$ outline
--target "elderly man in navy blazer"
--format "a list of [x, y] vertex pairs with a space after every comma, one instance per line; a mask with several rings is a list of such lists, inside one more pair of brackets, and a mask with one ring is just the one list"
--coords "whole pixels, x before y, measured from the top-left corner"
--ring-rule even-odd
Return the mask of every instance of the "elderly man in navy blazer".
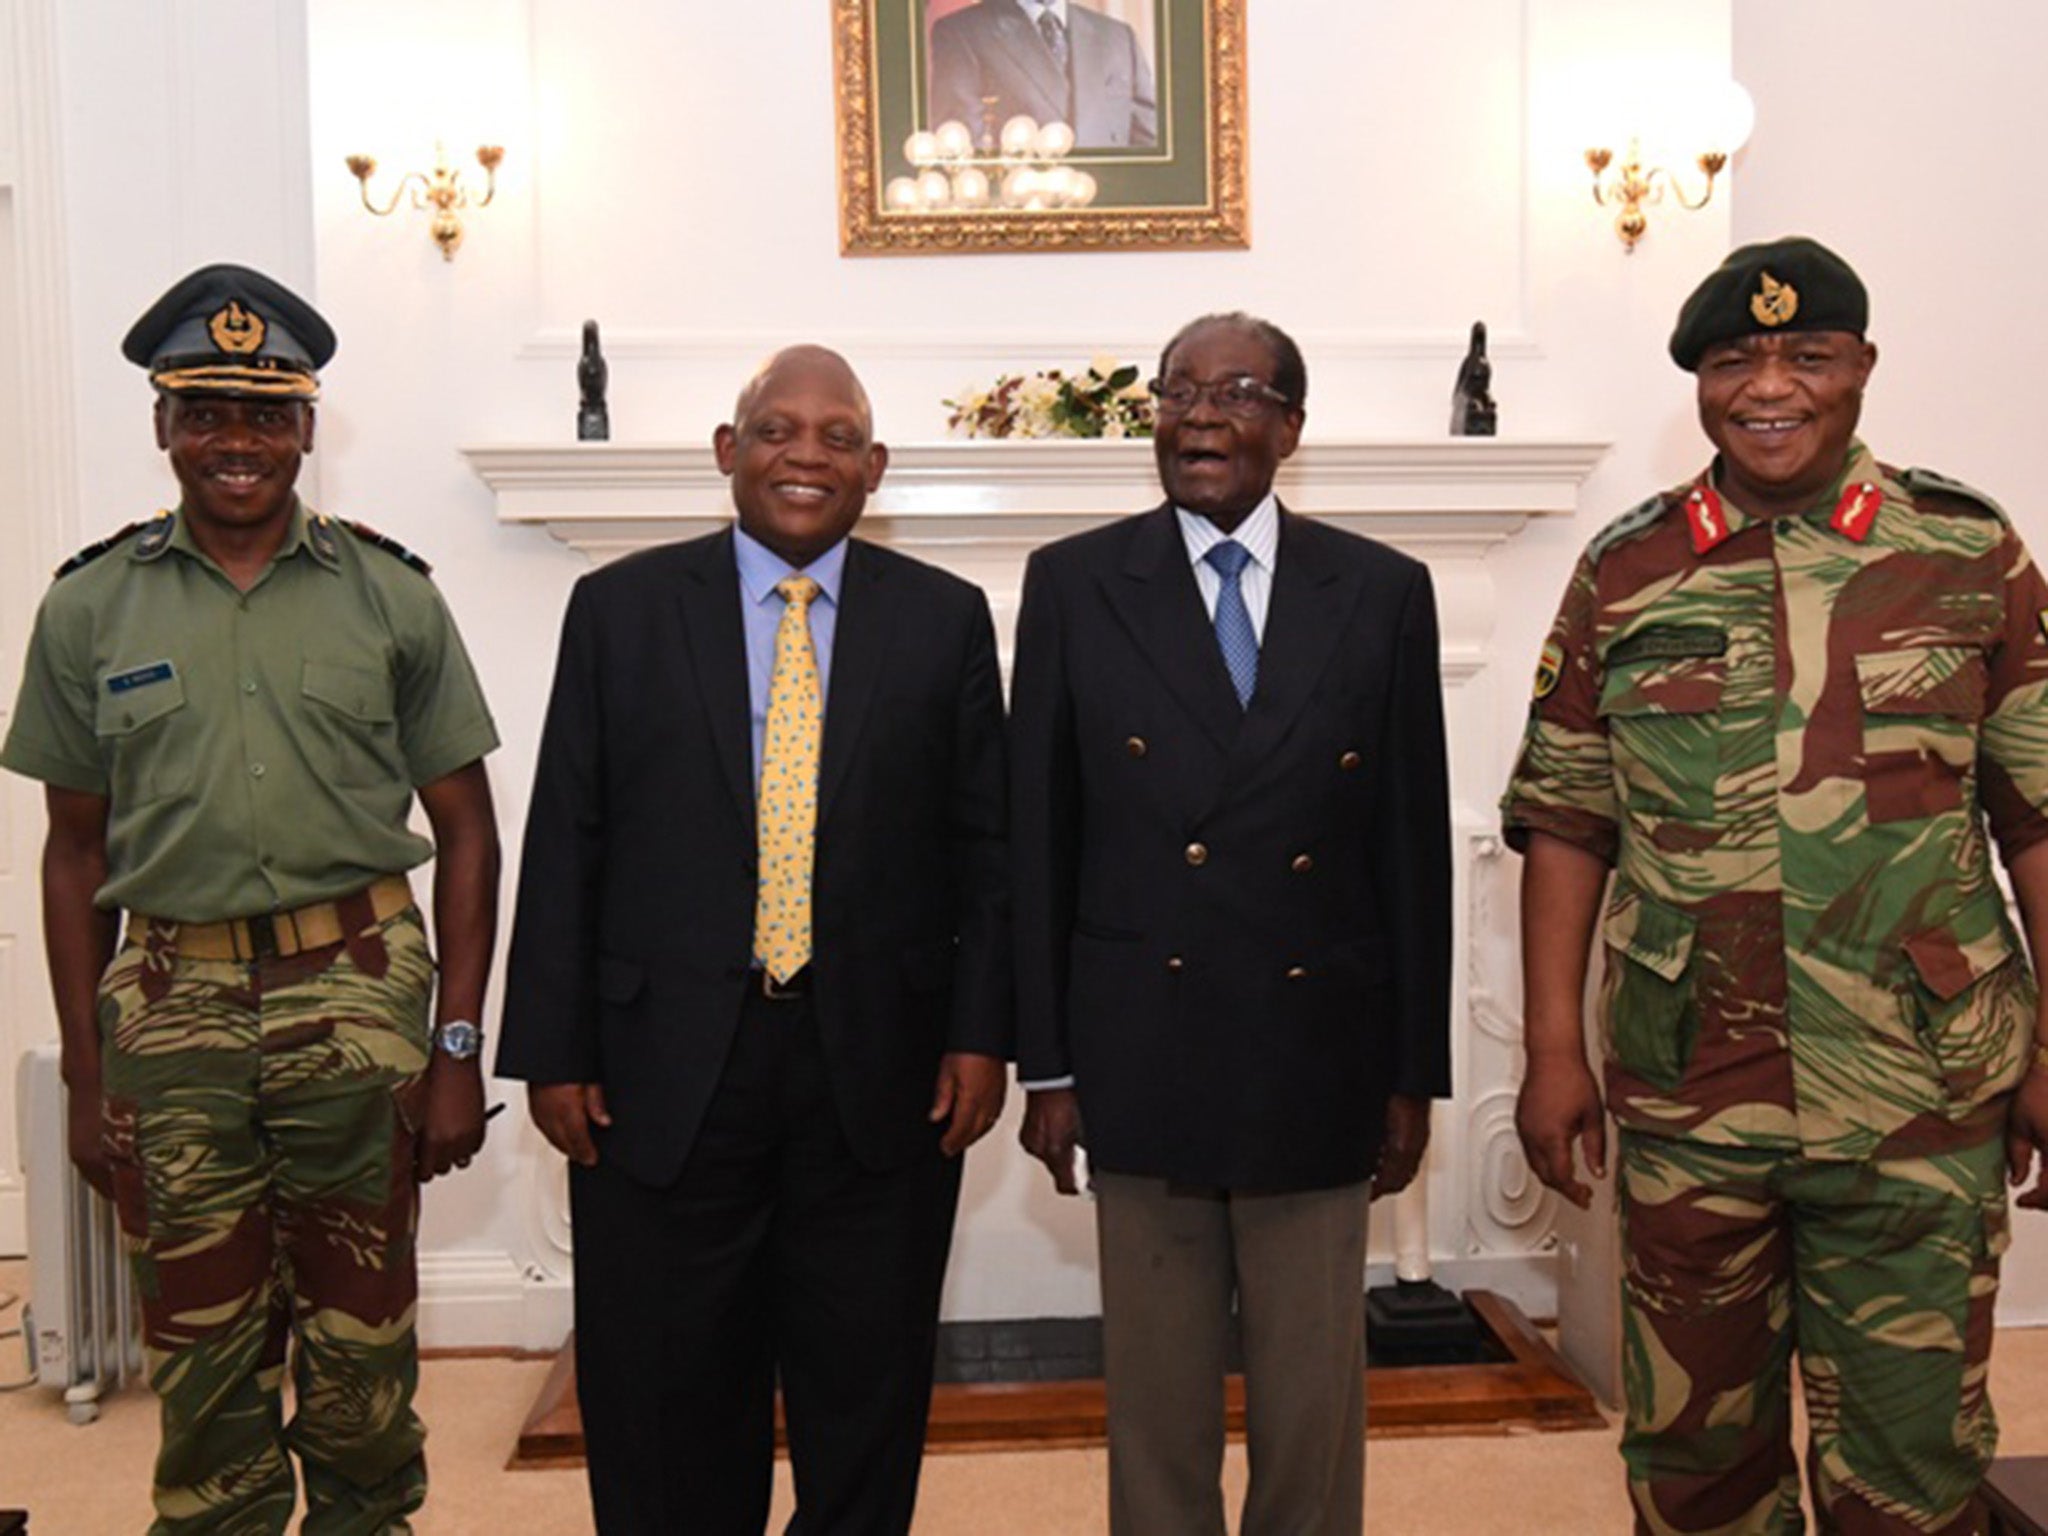
[[1041, 548], [1027, 568], [1016, 650], [1011, 734], [1019, 984], [1019, 1077], [1029, 1094], [1023, 1144], [1072, 1192], [1076, 1143], [1085, 1143], [1097, 1197], [1109, 1406], [1111, 1529], [1115, 1536], [1222, 1536], [1223, 1363], [1233, 1300], [1242, 1330], [1251, 1475], [1242, 1536], [1356, 1536], [1363, 1526], [1363, 1273], [1369, 1198], [1409, 1184], [1427, 1146], [1429, 1100], [1449, 1092], [1450, 838], [1437, 631], [1428, 570], [1403, 554], [1288, 512], [1273, 498], [1273, 476], [1300, 440], [1307, 378], [1296, 344], [1269, 323], [1231, 314], [1197, 320], [1170, 342], [1160, 363], [1156, 457], [1167, 500], [1156, 510]]
[[993, 98], [993, 127], [998, 130], [1012, 115], [1027, 114], [1042, 123], [1059, 120], [1073, 127], [1078, 148], [1152, 148], [1158, 143], [1153, 72], [1132, 28], [1075, 0], [982, 0], [931, 23], [929, 123], [959, 120], [979, 139], [987, 126], [984, 99]]

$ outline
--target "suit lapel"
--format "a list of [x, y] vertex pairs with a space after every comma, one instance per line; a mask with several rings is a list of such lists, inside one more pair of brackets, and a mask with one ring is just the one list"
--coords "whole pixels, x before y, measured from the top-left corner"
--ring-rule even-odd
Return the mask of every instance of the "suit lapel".
[[[1041, 36], [1029, 18], [1009, 0], [1001, 0], [1002, 11], [996, 16], [995, 34], [1012, 62], [1028, 79], [1031, 86], [1040, 96], [1037, 115], [1042, 121], [1053, 116], [1063, 120], [1067, 117], [1068, 83], [1054, 62]], [[1070, 58], [1073, 45], [1071, 27], [1069, 33]]]
[[696, 675], [696, 694], [704, 711], [717, 756], [732, 793], [734, 808], [751, 837], [756, 820], [751, 747], [751, 707], [739, 584], [730, 528], [687, 549], [691, 556], [678, 597], [689, 642], [688, 654]]
[[1343, 622], [1357, 599], [1357, 575], [1336, 559], [1326, 530], [1283, 509], [1273, 585], [1261, 644], [1257, 687], [1234, 746], [1232, 779], [1236, 780], [1279, 746], [1308, 702], [1337, 645]]
[[848, 542], [828, 680], [820, 775], [819, 827], [823, 827], [851, 763], [870, 710], [897, 617], [887, 589], [887, 570], [859, 540]]
[[1195, 580], [1175, 512], [1169, 504], [1147, 515], [1135, 530], [1121, 568], [1106, 580], [1109, 603], [1168, 688], [1221, 748], [1228, 749], [1239, 733], [1244, 719]]

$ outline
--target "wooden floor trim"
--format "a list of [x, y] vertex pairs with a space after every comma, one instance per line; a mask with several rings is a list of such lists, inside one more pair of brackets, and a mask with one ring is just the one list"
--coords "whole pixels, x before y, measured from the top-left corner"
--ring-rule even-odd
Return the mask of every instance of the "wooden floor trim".
[[[1488, 1291], [1465, 1293], [1475, 1313], [1505, 1347], [1510, 1358], [1494, 1364], [1376, 1368], [1367, 1372], [1371, 1437], [1602, 1428], [1606, 1422], [1592, 1394], [1513, 1302]], [[1100, 1379], [1068, 1382], [941, 1385], [934, 1390], [926, 1445], [931, 1453], [1002, 1451], [1101, 1446], [1105, 1436], [1105, 1398]], [[576, 1400], [573, 1350], [565, 1344], [529, 1414], [508, 1466], [515, 1469], [573, 1467], [583, 1462], [582, 1426]], [[1234, 1375], [1226, 1380], [1227, 1424], [1233, 1438], [1243, 1435], [1243, 1383]], [[778, 1408], [778, 1452], [783, 1445]]]

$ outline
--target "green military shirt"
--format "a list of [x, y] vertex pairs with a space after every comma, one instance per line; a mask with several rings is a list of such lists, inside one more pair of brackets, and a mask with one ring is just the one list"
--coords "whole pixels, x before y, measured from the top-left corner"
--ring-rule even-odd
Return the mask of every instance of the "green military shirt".
[[432, 845], [407, 827], [412, 791], [476, 760], [497, 746], [497, 735], [454, 624], [429, 578], [404, 559], [295, 504], [283, 547], [246, 594], [194, 544], [182, 519], [167, 513], [52, 585], [37, 615], [15, 718], [0, 753], [0, 765], [51, 785], [109, 797], [108, 876], [96, 904], [183, 921], [211, 921], [291, 908], [345, 894], [431, 858]]
[[1540, 664], [1530, 724], [1502, 809], [1509, 841], [1520, 848], [1535, 829], [1584, 847], [1616, 868], [1601, 926], [1608, 953], [1601, 1002], [1610, 1107], [1624, 1127], [1720, 1144], [1788, 1147], [1833, 1160], [1924, 1154], [1979, 1142], [2001, 1128], [2005, 1098], [2024, 1073], [2035, 1008], [2034, 982], [1992, 871], [1986, 827], [2007, 861], [2048, 835], [2048, 588], [2004, 515], [1973, 492], [1925, 472], [1884, 468], [1858, 443], [1836, 488], [1806, 515], [1756, 520], [1716, 496], [1710, 476], [1651, 499], [1594, 540], [1575, 570]]

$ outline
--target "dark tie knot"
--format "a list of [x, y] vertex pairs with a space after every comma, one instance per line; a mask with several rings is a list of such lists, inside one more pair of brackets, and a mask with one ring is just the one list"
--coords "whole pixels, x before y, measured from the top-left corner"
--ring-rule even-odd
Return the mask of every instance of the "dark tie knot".
[[1225, 540], [1214, 545], [1203, 556], [1213, 568], [1217, 570], [1226, 582], [1235, 582], [1251, 559], [1250, 550], [1234, 540]]
[[820, 584], [813, 578], [803, 575], [793, 575], [776, 582], [776, 590], [789, 604], [799, 607], [806, 607], [821, 592]]

